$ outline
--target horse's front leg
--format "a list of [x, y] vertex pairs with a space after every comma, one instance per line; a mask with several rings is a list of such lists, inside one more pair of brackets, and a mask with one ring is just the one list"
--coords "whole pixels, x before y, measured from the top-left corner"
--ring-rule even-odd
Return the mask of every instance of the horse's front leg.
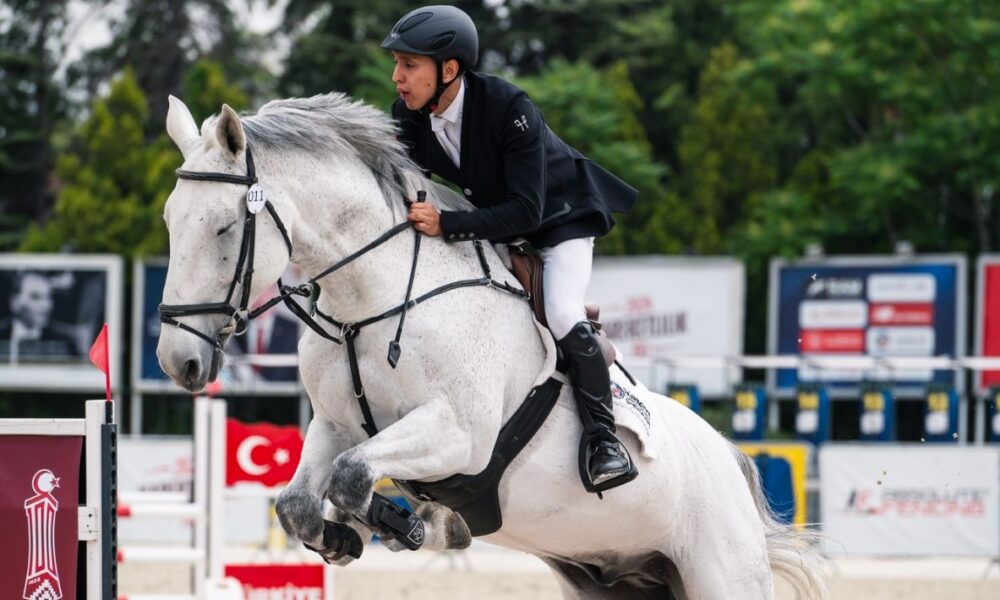
[[318, 552], [332, 564], [345, 565], [354, 559], [344, 551], [351, 532], [341, 528], [347, 525], [364, 543], [371, 539], [371, 530], [348, 514], [335, 511], [328, 516], [330, 524], [324, 518], [323, 503], [335, 460], [351, 443], [349, 436], [328, 421], [314, 416], [308, 427], [300, 461], [292, 480], [276, 499], [275, 510], [285, 531]]
[[[445, 400], [434, 400], [417, 408], [373, 437], [341, 454], [334, 462], [333, 475], [330, 480], [328, 497], [336, 506], [370, 523], [374, 482], [386, 477], [399, 480], [430, 480], [443, 478], [459, 472], [478, 472], [488, 463], [490, 446], [484, 446], [486, 453], [481, 457], [473, 457], [474, 450], [468, 433], [458, 426], [452, 408]], [[465, 548], [472, 542], [469, 529], [460, 516], [444, 506], [428, 502], [421, 505], [416, 513], [425, 521], [423, 547], [434, 549]], [[389, 537], [384, 544], [392, 550], [403, 549], [403, 544]]]

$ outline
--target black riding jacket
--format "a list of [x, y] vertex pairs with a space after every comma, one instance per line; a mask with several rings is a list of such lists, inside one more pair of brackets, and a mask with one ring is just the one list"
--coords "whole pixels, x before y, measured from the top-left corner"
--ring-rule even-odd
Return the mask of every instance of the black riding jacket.
[[392, 106], [392, 114], [401, 127], [401, 140], [408, 147], [411, 158], [424, 169], [457, 185], [478, 209], [470, 212], [443, 211], [440, 218], [444, 239], [449, 242], [476, 239], [503, 241], [522, 236], [539, 248], [549, 247], [569, 239], [604, 235], [615, 225], [611, 212], [628, 212], [638, 195], [636, 190], [568, 145], [548, 128], [540, 111], [523, 90], [500, 78], [469, 71], [465, 73], [465, 91], [461, 129], [460, 168], [455, 167], [433, 133], [429, 116], [408, 109], [399, 98]]

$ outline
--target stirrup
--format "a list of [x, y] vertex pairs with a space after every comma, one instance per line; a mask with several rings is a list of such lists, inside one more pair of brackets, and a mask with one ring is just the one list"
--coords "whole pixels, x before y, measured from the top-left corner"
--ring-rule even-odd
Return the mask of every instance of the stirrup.
[[599, 494], [604, 491], [614, 488], [629, 482], [637, 477], [638, 471], [627, 448], [614, 433], [607, 431], [599, 435], [612, 440], [618, 444], [628, 462], [628, 470], [621, 474], [597, 483], [591, 480], [589, 469], [590, 461], [593, 455], [590, 441], [599, 436], [590, 436], [585, 433], [581, 438], [579, 453], [579, 467], [581, 479], [586, 491]]

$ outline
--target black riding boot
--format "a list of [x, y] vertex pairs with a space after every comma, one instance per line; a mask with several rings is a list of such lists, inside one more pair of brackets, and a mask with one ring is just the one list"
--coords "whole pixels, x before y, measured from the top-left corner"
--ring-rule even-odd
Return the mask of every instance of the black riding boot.
[[636, 477], [637, 471], [626, 448], [616, 436], [609, 374], [598, 340], [589, 322], [579, 322], [558, 344], [568, 364], [568, 369], [584, 428], [580, 451], [580, 469], [586, 490], [593, 492], [600, 492], [628, 482]]

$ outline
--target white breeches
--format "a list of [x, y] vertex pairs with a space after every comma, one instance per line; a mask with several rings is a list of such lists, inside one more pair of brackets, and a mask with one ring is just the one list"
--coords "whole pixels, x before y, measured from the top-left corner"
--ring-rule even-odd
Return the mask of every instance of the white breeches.
[[544, 262], [543, 284], [544, 302], [548, 327], [557, 341], [566, 336], [576, 323], [586, 320], [585, 305], [585, 296], [591, 275], [593, 255], [593, 237], [568, 240], [551, 247], [538, 250]]

